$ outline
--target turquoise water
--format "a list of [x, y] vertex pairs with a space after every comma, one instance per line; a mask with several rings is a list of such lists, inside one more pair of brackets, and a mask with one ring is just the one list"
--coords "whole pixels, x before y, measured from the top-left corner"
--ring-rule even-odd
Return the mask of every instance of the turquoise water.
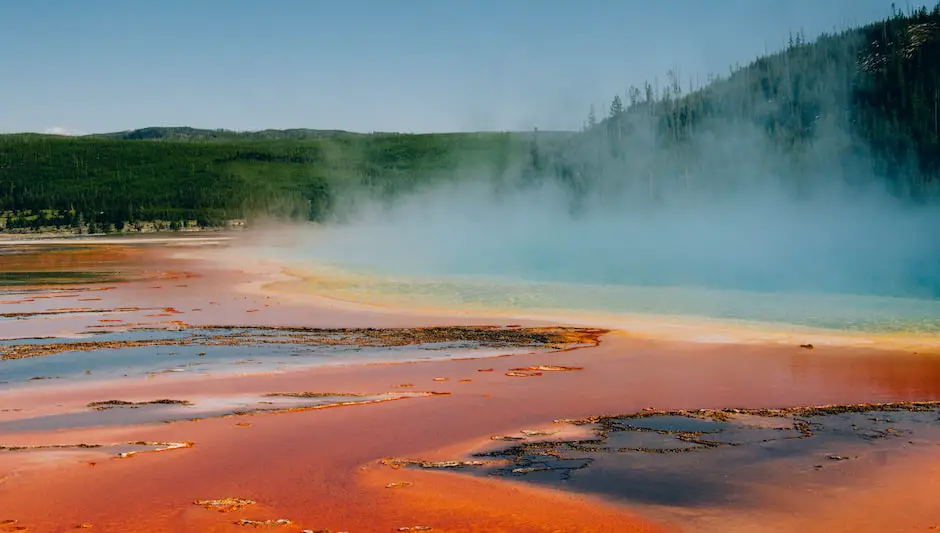
[[650, 315], [690, 317], [796, 326], [858, 332], [940, 334], [940, 301], [933, 299], [799, 292], [766, 292], [688, 287], [643, 286], [554, 282], [535, 282], [509, 278], [458, 276], [417, 277], [391, 276], [375, 270], [347, 269], [333, 265], [308, 266], [310, 276], [304, 283], [304, 290], [342, 300], [370, 304], [394, 304], [407, 306], [458, 309], [473, 311], [506, 311], [523, 315], [528, 313], [628, 315]]
[[289, 247], [266, 242], [261, 253], [281, 263], [310, 269], [306, 290], [349, 301], [551, 317], [594, 317], [636, 320], [638, 315], [657, 315], [655, 320], [686, 317], [857, 332], [940, 334], [940, 250], [934, 229], [940, 224], [940, 209], [892, 202], [882, 197], [825, 195], [815, 200], [787, 201], [770, 191], [752, 198], [732, 197], [720, 202], [671, 203], [646, 207], [615, 196], [579, 214], [567, 214], [565, 197], [542, 191], [504, 196], [460, 188], [434, 192], [363, 214], [356, 220], [292, 234]]

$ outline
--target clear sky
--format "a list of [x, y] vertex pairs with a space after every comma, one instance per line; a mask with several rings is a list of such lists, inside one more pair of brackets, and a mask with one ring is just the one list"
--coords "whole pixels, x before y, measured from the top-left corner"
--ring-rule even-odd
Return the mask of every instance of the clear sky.
[[791, 31], [803, 30], [808, 36], [888, 16], [891, 0], [131, 0], [0, 0], [0, 131], [115, 131], [155, 125], [179, 125], [246, 130], [297, 127], [416, 132], [491, 129], [573, 129], [579, 126], [592, 103], [603, 106], [628, 87], [678, 67], [684, 78], [727, 72], [729, 64], [747, 62], [766, 49], [779, 49]]

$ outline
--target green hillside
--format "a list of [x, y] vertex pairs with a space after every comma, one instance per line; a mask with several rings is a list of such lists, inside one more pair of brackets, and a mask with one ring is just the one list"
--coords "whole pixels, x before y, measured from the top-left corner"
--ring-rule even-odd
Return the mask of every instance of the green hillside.
[[[532, 135], [524, 133], [481, 133], [413, 135], [383, 134], [366, 135], [341, 133], [318, 139], [296, 140], [256, 140], [237, 138], [230, 140], [178, 140], [173, 133], [168, 141], [116, 139], [107, 136], [61, 137], [29, 134], [0, 136], [0, 210], [6, 214], [8, 228], [48, 225], [75, 225], [80, 214], [84, 222], [118, 226], [131, 221], [198, 221], [200, 225], [215, 226], [225, 219], [248, 218], [257, 215], [319, 220], [330, 214], [337, 197], [361, 193], [387, 199], [425, 184], [457, 178], [465, 170], [498, 179], [523, 163]], [[558, 139], [571, 135], [555, 134]]]

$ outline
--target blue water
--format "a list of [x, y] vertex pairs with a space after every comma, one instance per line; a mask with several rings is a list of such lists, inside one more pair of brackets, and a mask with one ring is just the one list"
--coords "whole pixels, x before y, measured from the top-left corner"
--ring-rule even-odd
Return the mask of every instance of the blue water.
[[[940, 207], [901, 202], [876, 190], [862, 191], [823, 188], [798, 201], [761, 179], [769, 176], [742, 174], [739, 179], [755, 180], [754, 188], [712, 198], [678, 198], [650, 203], [642, 191], [613, 187], [605, 197], [593, 196], [580, 213], [569, 213], [569, 194], [552, 188], [498, 192], [468, 183], [430, 190], [382, 208], [368, 206], [349, 221], [296, 232], [291, 247], [268, 245], [268, 257], [289, 264], [311, 264], [311, 273], [327, 277], [311, 281], [306, 289], [345, 299], [480, 310], [553, 311], [606, 314], [652, 314], [738, 320], [844, 330], [931, 333], [940, 332], [940, 244], [935, 230], [940, 222]], [[624, 181], [636, 178], [625, 171]]]
[[479, 276], [392, 276], [376, 270], [345, 269], [336, 265], [315, 267], [307, 263], [311, 276], [299, 286], [303, 290], [353, 302], [486, 311], [493, 310], [516, 312], [520, 314], [545, 312], [620, 315], [647, 314], [778, 324], [845, 331], [894, 333], [940, 334], [940, 303], [937, 299], [789, 291], [766, 292], [681, 286], [655, 286], [529, 281], [507, 277]]
[[[0, 361], [0, 383], [25, 383], [38, 379], [95, 380], [128, 376], [210, 374], [245, 372], [262, 372], [304, 367], [433, 360], [486, 355], [489, 351], [478, 343], [464, 341], [429, 343], [398, 347], [362, 346], [351, 344], [332, 345], [312, 342], [296, 342], [269, 331], [236, 328], [224, 331], [192, 329], [180, 331], [152, 330], [133, 330], [128, 332], [101, 334], [79, 339], [32, 339], [0, 340], [0, 346], [28, 344], [72, 344], [91, 341], [157, 340], [162, 339], [188, 341], [192, 343], [64, 351], [50, 355]], [[241, 338], [237, 344], [217, 341], [209, 335], [240, 334], [254, 337]], [[501, 348], [498, 353], [512, 353], [513, 348]]]

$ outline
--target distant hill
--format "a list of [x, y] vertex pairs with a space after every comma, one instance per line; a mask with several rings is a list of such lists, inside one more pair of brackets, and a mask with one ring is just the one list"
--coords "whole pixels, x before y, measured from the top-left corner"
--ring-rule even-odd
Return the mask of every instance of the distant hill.
[[189, 127], [148, 127], [127, 131], [85, 135], [89, 137], [129, 140], [203, 141], [240, 141], [279, 140], [306, 140], [327, 138], [343, 135], [360, 135], [351, 132], [339, 130], [319, 130], [302, 128], [281, 130], [271, 129], [256, 131], [237, 131], [222, 129], [200, 129]]
[[[406, 135], [421, 135], [395, 132], [376, 132], [364, 133], [341, 130], [324, 130], [304, 128], [284, 129], [268, 129], [256, 131], [239, 131], [223, 129], [204, 129], [181, 126], [179, 127], [148, 127], [128, 131], [86, 134], [82, 137], [128, 140], [198, 141], [285, 141], [314, 140], [338, 137], [359, 137], [368, 135], [383, 136]], [[538, 134], [544, 137], [570, 137], [573, 132], [567, 131], [543, 131]], [[469, 132], [451, 133], [448, 135], [490, 135], [497, 132], [485, 131], [481, 132]], [[531, 138], [535, 132], [507, 132], [522, 138]]]

